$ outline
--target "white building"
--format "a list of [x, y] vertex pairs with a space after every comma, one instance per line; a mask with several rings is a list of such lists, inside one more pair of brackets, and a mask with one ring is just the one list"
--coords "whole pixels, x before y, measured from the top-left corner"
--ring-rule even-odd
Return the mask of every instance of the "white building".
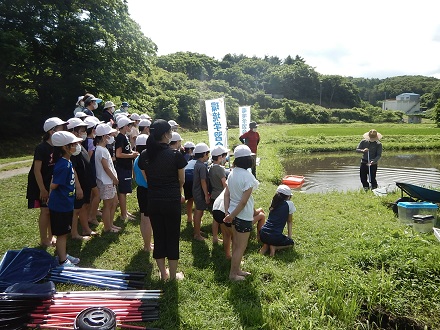
[[421, 118], [422, 112], [420, 109], [420, 95], [415, 93], [404, 93], [397, 95], [395, 100], [385, 100], [383, 103], [383, 110], [401, 111], [408, 116], [408, 123], [421, 123]]

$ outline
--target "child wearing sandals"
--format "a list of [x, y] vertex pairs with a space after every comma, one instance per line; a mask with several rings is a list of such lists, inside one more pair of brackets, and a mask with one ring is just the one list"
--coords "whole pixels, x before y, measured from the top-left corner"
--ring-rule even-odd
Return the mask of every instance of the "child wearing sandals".
[[48, 203], [50, 214], [50, 224], [53, 235], [57, 235], [56, 248], [56, 253], [60, 266], [67, 267], [72, 267], [80, 261], [79, 259], [68, 255], [66, 251], [67, 237], [71, 230], [74, 206], [75, 194], [75, 176], [73, 166], [69, 158], [80, 148], [79, 143], [82, 139], [69, 132], [63, 131], [59, 131], [52, 134], [52, 141], [54, 148], [53, 152], [55, 163], [52, 180], [50, 187], [50, 191]]
[[240, 145], [234, 149], [234, 168], [228, 176], [227, 185], [225, 192], [224, 203], [226, 214], [224, 221], [226, 223], [232, 223], [233, 230], [232, 241], [232, 251], [231, 266], [229, 275], [229, 279], [235, 281], [243, 280], [251, 273], [241, 270], [241, 264], [242, 258], [247, 245], [252, 227], [254, 211], [254, 201], [252, 195], [253, 190], [257, 188], [259, 183], [255, 178], [251, 172], [246, 170], [252, 167], [253, 162], [252, 157], [252, 153], [248, 146], [244, 145]]
[[[292, 214], [297, 210], [291, 200], [292, 192], [290, 188], [286, 185], [279, 185], [272, 200], [270, 208], [270, 212], [267, 220], [260, 231], [260, 239], [264, 244], [260, 251], [261, 254], [265, 254], [269, 249], [270, 253], [270, 256], [274, 256], [276, 251], [287, 248], [295, 244], [292, 238]], [[283, 235], [283, 230], [287, 222], [288, 234], [287, 236]]]
[[109, 134], [116, 133], [116, 130], [112, 128], [107, 124], [98, 124], [95, 130], [96, 134], [94, 142], [96, 146], [94, 157], [95, 162], [97, 187], [98, 187], [100, 197], [103, 201], [102, 218], [104, 225], [104, 232], [110, 232], [114, 233], [119, 232], [121, 228], [113, 224], [113, 220], [118, 202], [116, 191], [116, 186], [119, 182], [117, 177], [117, 173], [113, 164], [111, 156], [105, 145], [113, 143], [114, 137]]

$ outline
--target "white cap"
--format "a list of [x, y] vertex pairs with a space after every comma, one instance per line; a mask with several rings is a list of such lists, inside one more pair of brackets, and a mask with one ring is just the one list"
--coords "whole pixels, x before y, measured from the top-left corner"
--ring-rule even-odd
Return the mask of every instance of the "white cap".
[[66, 124], [68, 123], [64, 121], [57, 117], [51, 117], [46, 120], [43, 127], [44, 131], [47, 132], [57, 126]]
[[96, 126], [97, 124], [104, 123], [103, 121], [98, 121], [100, 120], [96, 117], [92, 116], [89, 116], [84, 119], [84, 124], [85, 122], [87, 124], [87, 128], [92, 128]]
[[135, 122], [127, 117], [123, 116], [119, 117], [121, 118], [118, 118], [117, 124], [118, 128], [121, 128], [130, 124], [131, 123]]
[[112, 128], [112, 127], [107, 124], [100, 124], [96, 126], [95, 132], [96, 136], [102, 136], [117, 132], [117, 130]]
[[186, 143], [185, 141], [184, 148], [195, 148], [195, 144], [193, 142], [189, 141], [187, 141]]
[[179, 126], [176, 121], [173, 120], [169, 120], [168, 123], [171, 127], [178, 127]]
[[51, 138], [51, 143], [52, 141], [53, 146], [64, 146], [72, 143], [81, 142], [82, 140], [83, 139], [77, 137], [73, 134], [71, 132], [63, 131], [58, 131], [53, 134]]
[[78, 111], [79, 112], [75, 113], [75, 118], [79, 118], [91, 116], [85, 113], [86, 112]]
[[137, 113], [133, 113], [130, 115], [130, 119], [135, 120], [141, 120], [140, 114], [139, 116]]
[[71, 118], [69, 119], [68, 120], [67, 129], [71, 129], [76, 127], [81, 126], [87, 127], [89, 125], [80, 119], [78, 118]]
[[279, 193], [280, 193], [287, 196], [292, 196], [293, 194], [291, 188], [286, 185], [283, 184], [278, 186], [276, 192]]
[[150, 127], [151, 123], [151, 121], [147, 119], [141, 119], [139, 123], [139, 127]]
[[247, 145], [238, 145], [234, 150], [234, 157], [237, 158], [251, 156], [252, 154], [252, 153], [250, 149]]
[[141, 119], [147, 119], [151, 121], [152, 120], [151, 116], [150, 116], [147, 114], [142, 114], [140, 115]]
[[146, 142], [148, 138], [148, 135], [146, 134], [141, 134], [137, 136], [136, 141], [136, 146], [141, 145], [146, 145]]
[[105, 101], [104, 109], [111, 107], [115, 107], [116, 105], [111, 101], [107, 101], [106, 103]]
[[82, 100], [84, 96], [78, 96], [78, 101], [77, 99], [76, 105], [79, 105], [81, 100]]
[[181, 134], [179, 134], [176, 132], [172, 132], [172, 136], [170, 142], [173, 142], [182, 141], [182, 139], [180, 135]]
[[214, 156], [219, 156], [223, 154], [228, 152], [229, 150], [224, 147], [219, 145], [220, 146], [216, 146], [211, 152], [211, 155]]
[[199, 143], [195, 146], [194, 153], [204, 153], [209, 151], [209, 147], [204, 143]]

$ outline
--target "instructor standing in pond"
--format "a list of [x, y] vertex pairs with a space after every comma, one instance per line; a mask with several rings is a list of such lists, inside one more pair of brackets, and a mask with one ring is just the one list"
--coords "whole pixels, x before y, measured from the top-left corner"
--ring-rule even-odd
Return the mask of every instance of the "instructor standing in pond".
[[371, 189], [377, 188], [377, 184], [376, 177], [378, 162], [381, 157], [382, 153], [382, 145], [380, 141], [379, 141], [383, 136], [374, 129], [372, 129], [364, 134], [363, 135], [363, 139], [357, 147], [356, 152], [363, 153], [361, 161], [360, 170], [360, 179], [362, 184], [365, 191], [369, 190], [371, 182]]

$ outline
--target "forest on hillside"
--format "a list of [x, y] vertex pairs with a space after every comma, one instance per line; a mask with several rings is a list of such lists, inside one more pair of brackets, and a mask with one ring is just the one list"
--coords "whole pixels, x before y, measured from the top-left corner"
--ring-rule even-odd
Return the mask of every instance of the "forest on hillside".
[[402, 76], [383, 79], [372, 79], [320, 74], [299, 55], [292, 56], [282, 59], [276, 56], [250, 57], [239, 54], [226, 54], [220, 61], [203, 54], [185, 52], [157, 56], [157, 44], [141, 32], [139, 25], [129, 17], [127, 5], [123, 0], [97, 0], [92, 3], [77, 0], [60, 1], [1, 0], [0, 6], [0, 97], [2, 118], [8, 118], [8, 124], [1, 133], [4, 137], [18, 129], [32, 134], [40, 133], [43, 121], [48, 117], [57, 116], [66, 119], [71, 117], [78, 96], [89, 92], [106, 101], [110, 100], [119, 105], [123, 100], [131, 103], [131, 112], [147, 113], [157, 118], [174, 119], [186, 128], [201, 129], [206, 125], [204, 100], [219, 97], [225, 97], [229, 125], [238, 125], [238, 105], [251, 105], [253, 119], [262, 122], [322, 123], [348, 121], [371, 121], [393, 122], [401, 120], [403, 114], [381, 110], [381, 100], [411, 91], [421, 95], [421, 105], [428, 110], [434, 108], [440, 98], [440, 80], [432, 77], [418, 76]]

